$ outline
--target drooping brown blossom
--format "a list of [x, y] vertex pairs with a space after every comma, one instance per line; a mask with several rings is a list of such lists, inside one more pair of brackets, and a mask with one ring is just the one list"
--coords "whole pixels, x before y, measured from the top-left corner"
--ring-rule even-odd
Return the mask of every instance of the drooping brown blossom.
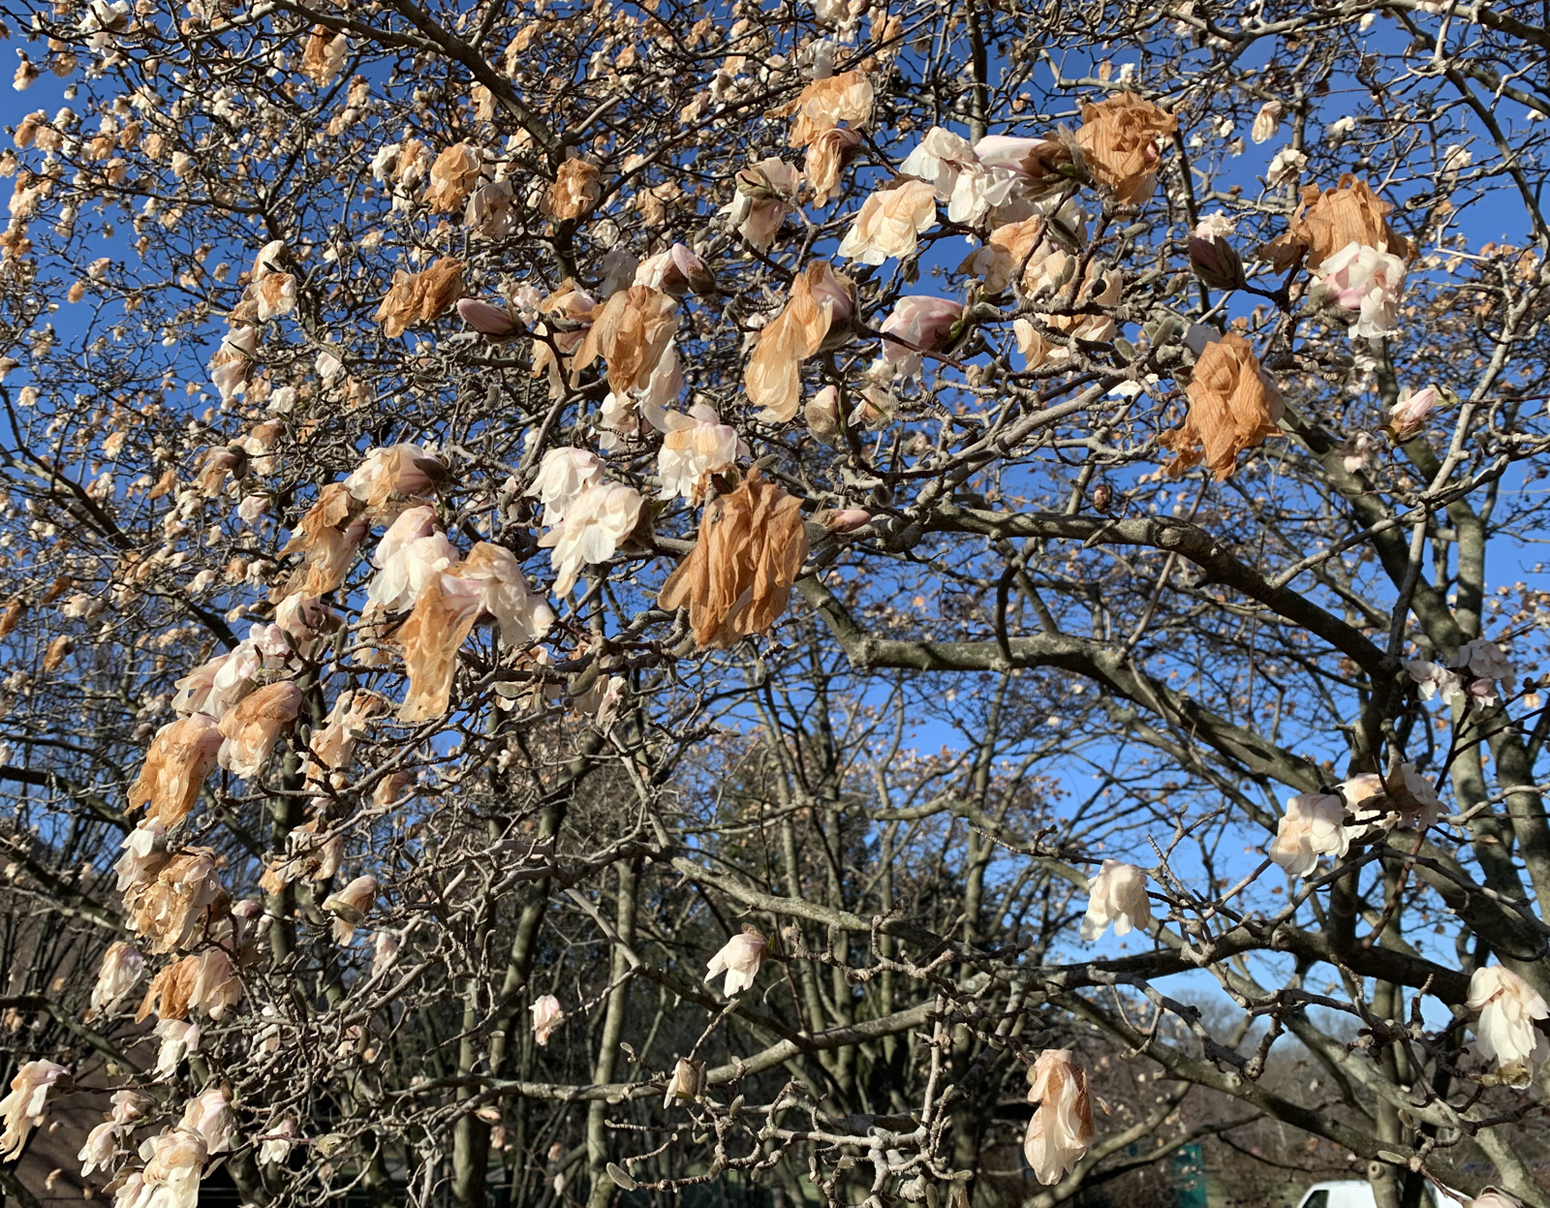
[[873, 86], [861, 71], [849, 71], [810, 82], [794, 101], [769, 112], [771, 118], [796, 114], [788, 141], [792, 147], [805, 147], [823, 131], [835, 127], [843, 120], [851, 130], [863, 130], [870, 121], [874, 92]]
[[478, 151], [465, 142], [459, 142], [444, 149], [433, 163], [429, 173], [429, 184], [422, 199], [433, 213], [451, 213], [462, 207], [478, 180], [482, 170], [481, 158]]
[[409, 618], [398, 629], [392, 639], [402, 648], [410, 686], [398, 714], [400, 720], [410, 724], [439, 718], [447, 712], [458, 652], [481, 612], [482, 583], [440, 573], [429, 578]]
[[239, 777], [252, 779], [260, 773], [281, 733], [295, 721], [302, 703], [302, 692], [292, 681], [283, 680], [256, 689], [223, 716], [219, 724], [219, 731], [226, 741], [220, 746], [221, 763]]
[[1203, 461], [1220, 482], [1233, 474], [1238, 454], [1278, 433], [1277, 423], [1282, 413], [1282, 398], [1274, 383], [1263, 373], [1247, 339], [1235, 333], [1208, 344], [1199, 356], [1186, 392], [1190, 405], [1183, 425], [1161, 436], [1161, 444], [1177, 455], [1165, 468], [1169, 477], [1178, 477], [1188, 468]]
[[1389, 228], [1385, 217], [1394, 207], [1375, 195], [1366, 181], [1358, 180], [1351, 174], [1343, 174], [1335, 188], [1322, 190], [1311, 184], [1303, 188], [1301, 204], [1292, 222], [1290, 233], [1296, 244], [1307, 250], [1309, 263], [1317, 266], [1354, 242], [1404, 258], [1410, 256], [1410, 242]]
[[595, 316], [573, 359], [571, 383], [574, 387], [581, 372], [600, 355], [605, 359], [610, 387], [617, 394], [645, 387], [679, 325], [676, 302], [666, 294], [640, 284], [614, 293]]
[[314, 26], [303, 53], [301, 71], [319, 88], [326, 87], [339, 72], [349, 48], [349, 43], [345, 33], [336, 34], [320, 24]]
[[281, 554], [303, 553], [303, 562], [286, 583], [285, 593], [318, 596], [334, 590], [345, 580], [357, 549], [370, 529], [365, 515], [352, 519], [351, 513], [355, 501], [345, 482], [328, 483], [320, 490], [318, 499], [300, 520]]
[[561, 164], [555, 181], [548, 190], [545, 201], [545, 210], [554, 218], [561, 221], [577, 219], [588, 213], [596, 206], [602, 195], [601, 174], [597, 166], [582, 158], [572, 157]]
[[130, 887], [124, 896], [130, 927], [144, 938], [151, 953], [162, 954], [187, 948], [214, 917], [222, 912], [229, 899], [218, 877], [215, 853], [206, 848], [190, 848], [176, 854], [159, 870], [152, 881]]
[[817, 133], [809, 143], [803, 171], [813, 192], [813, 203], [820, 206], [825, 204], [836, 187], [844, 166], [860, 147], [863, 137], [862, 132], [854, 129], [832, 127]]
[[358, 468], [345, 480], [344, 485], [352, 496], [365, 502], [369, 510], [379, 512], [394, 495], [414, 497], [433, 492], [444, 486], [448, 480], [448, 468], [442, 461], [414, 444], [403, 443], [391, 447], [372, 449]]
[[1083, 124], [1076, 133], [1076, 141], [1085, 159], [1089, 173], [1096, 182], [1110, 186], [1121, 204], [1136, 204], [1150, 196], [1155, 183], [1155, 169], [1159, 160], [1158, 137], [1173, 134], [1177, 128], [1176, 116], [1132, 93], [1120, 93], [1095, 104], [1082, 104]]
[[152, 740], [138, 778], [129, 793], [128, 804], [130, 811], [149, 804], [147, 819], [172, 826], [182, 821], [193, 808], [206, 777], [214, 767], [221, 744], [221, 737], [216, 721], [205, 714], [197, 713], [162, 726]]
[[756, 466], [738, 489], [706, 505], [696, 546], [664, 584], [657, 601], [665, 609], [688, 607], [697, 646], [726, 649], [745, 635], [766, 633], [787, 608], [791, 589], [806, 558], [808, 543], [799, 501], [776, 484], [765, 481]]
[[384, 335], [390, 338], [400, 336], [407, 327], [432, 320], [454, 305], [463, 293], [463, 262], [450, 258], [439, 258], [427, 270], [412, 274], [402, 269], [396, 272], [393, 285], [383, 299], [374, 317], [382, 327]]
[[793, 280], [789, 300], [780, 313], [762, 328], [745, 370], [744, 385], [750, 400], [764, 407], [764, 417], [779, 423], [791, 420], [800, 405], [800, 371], [802, 363], [824, 346], [838, 323], [836, 336], [848, 330], [848, 322], [855, 309], [854, 287], [848, 278], [834, 272], [826, 261], [813, 261]]

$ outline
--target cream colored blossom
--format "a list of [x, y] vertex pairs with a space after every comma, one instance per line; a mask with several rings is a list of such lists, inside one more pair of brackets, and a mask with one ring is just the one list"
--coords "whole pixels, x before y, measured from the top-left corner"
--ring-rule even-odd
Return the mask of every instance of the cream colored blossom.
[[802, 179], [801, 171], [772, 156], [737, 173], [735, 180], [736, 193], [732, 201], [723, 209], [735, 229], [757, 249], [768, 250], [785, 217], [796, 210], [796, 195]]
[[371, 561], [379, 570], [368, 585], [367, 598], [386, 612], [399, 612], [413, 605], [431, 577], [456, 563], [458, 555], [444, 534], [436, 528], [435, 509], [427, 505], [406, 509], [389, 528], [378, 545]]
[[1268, 849], [1268, 857], [1293, 877], [1306, 877], [1316, 868], [1320, 855], [1329, 854], [1343, 858], [1349, 847], [1349, 834], [1344, 825], [1346, 807], [1343, 798], [1337, 794], [1305, 793], [1289, 798], [1275, 839]]
[[76, 1156], [83, 1164], [81, 1172], [82, 1179], [91, 1174], [94, 1169], [107, 1170], [114, 1158], [116, 1147], [116, 1139], [121, 1127], [114, 1121], [110, 1119], [95, 1126], [88, 1135], [84, 1144]]
[[1480, 1013], [1474, 1026], [1477, 1049], [1485, 1060], [1493, 1061], [1500, 1067], [1522, 1064], [1530, 1075], [1547, 1053], [1546, 1039], [1534, 1022], [1550, 1018], [1550, 1008], [1543, 997], [1521, 975], [1498, 965], [1479, 968], [1471, 975], [1467, 1007]]
[[730, 469], [739, 457], [749, 457], [749, 450], [733, 428], [721, 423], [717, 412], [705, 404], [695, 403], [686, 415], [656, 407], [645, 407], [644, 414], [653, 427], [665, 435], [658, 457], [658, 473], [662, 480], [661, 499], [680, 497], [697, 504], [707, 491], [709, 475]]
[[1039, 1105], [1029, 1123], [1024, 1143], [1025, 1156], [1041, 1185], [1053, 1185], [1070, 1173], [1086, 1154], [1094, 1139], [1091, 1103], [1085, 1072], [1074, 1062], [1071, 1050], [1043, 1050], [1031, 1071], [1028, 1101]]
[[542, 995], [529, 1008], [533, 1017], [532, 1027], [536, 1043], [541, 1046], [546, 1046], [550, 1036], [563, 1020], [564, 1014], [559, 999], [553, 995]]
[[1091, 941], [1100, 938], [1112, 922], [1115, 936], [1124, 936], [1134, 928], [1145, 932], [1151, 925], [1150, 903], [1146, 890], [1146, 874], [1137, 866], [1106, 858], [1098, 874], [1088, 880], [1089, 903], [1080, 931], [1082, 940]]
[[16, 1157], [25, 1145], [36, 1118], [43, 1114], [49, 1091], [62, 1081], [67, 1088], [69, 1082], [66, 1067], [47, 1060], [34, 1060], [21, 1065], [10, 1083], [10, 1093], [0, 1100], [0, 1117], [5, 1125], [0, 1137], [0, 1161], [8, 1161]]
[[283, 1165], [288, 1159], [298, 1136], [298, 1129], [294, 1120], [287, 1116], [271, 1127], [263, 1137], [259, 1149], [257, 1161], [261, 1165]]
[[481, 541], [475, 545], [457, 572], [460, 577], [480, 583], [482, 609], [496, 618], [501, 628], [502, 639], [507, 645], [515, 646], [540, 640], [556, 622], [554, 612], [542, 596], [532, 591], [517, 559], [508, 549]]
[[539, 540], [539, 547], [551, 549], [551, 561], [556, 574], [555, 594], [562, 597], [570, 593], [583, 565], [595, 565], [609, 560], [634, 530], [639, 520], [643, 499], [634, 488], [619, 483], [601, 482], [585, 490], [567, 507], [564, 520], [548, 530]]
[[322, 908], [335, 916], [334, 937], [339, 944], [348, 945], [353, 939], [355, 927], [364, 921], [374, 902], [378, 887], [378, 880], [368, 873], [354, 879], [342, 889], [324, 900]]
[[1262, 144], [1273, 137], [1278, 127], [1283, 108], [1281, 101], [1272, 100], [1264, 103], [1257, 112], [1251, 128], [1251, 139], [1256, 144]]
[[138, 982], [144, 971], [144, 958], [137, 948], [123, 941], [115, 941], [104, 952], [97, 981], [92, 993], [90, 1005], [93, 1013], [110, 1011]]
[[152, 1193], [144, 1208], [197, 1208], [203, 1167], [209, 1156], [204, 1137], [190, 1130], [179, 1128], [166, 1132], [142, 1145], [142, 1154], [149, 1150], [147, 1162], [142, 1173], [145, 1187]]
[[179, 1127], [198, 1134], [204, 1141], [210, 1155], [230, 1151], [237, 1124], [227, 1092], [218, 1087], [207, 1091], [187, 1103]]
[[725, 972], [723, 992], [729, 998], [752, 986], [767, 953], [768, 947], [765, 937], [753, 927], [745, 927], [744, 931], [732, 937], [708, 962], [707, 983]]
[[537, 497], [544, 508], [544, 525], [552, 526], [564, 520], [567, 510], [575, 500], [603, 480], [603, 463], [597, 455], [587, 450], [561, 446], [546, 453], [540, 463], [539, 472], [524, 494]]
[[838, 249], [838, 254], [864, 264], [879, 265], [890, 257], [902, 259], [915, 254], [918, 234], [927, 230], [937, 222], [935, 196], [929, 182], [907, 179], [894, 186], [878, 190], [868, 197]]
[[154, 1072], [157, 1077], [171, 1077], [176, 1071], [178, 1066], [188, 1055], [199, 1051], [202, 1031], [199, 1025], [176, 1019], [161, 1019], [154, 1028], [154, 1034], [161, 1040]]

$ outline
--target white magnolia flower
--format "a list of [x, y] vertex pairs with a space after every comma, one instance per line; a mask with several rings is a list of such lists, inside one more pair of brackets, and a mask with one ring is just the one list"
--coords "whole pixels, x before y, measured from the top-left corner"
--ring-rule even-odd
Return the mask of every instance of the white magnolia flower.
[[137, 948], [123, 941], [114, 941], [103, 954], [99, 975], [91, 997], [92, 1012], [109, 1011], [139, 981], [144, 969], [144, 958]]
[[199, 1025], [172, 1019], [159, 1021], [155, 1028], [155, 1034], [162, 1039], [154, 1072], [157, 1077], [170, 1077], [175, 1073], [178, 1066], [187, 1055], [198, 1051], [201, 1038], [201, 1030]]
[[480, 601], [482, 609], [496, 618], [501, 628], [502, 641], [509, 645], [521, 645], [541, 639], [555, 623], [555, 614], [546, 600], [531, 589], [515, 555], [503, 547], [482, 542], [476, 546], [458, 572], [462, 578], [477, 580], [480, 584]]
[[36, 1060], [22, 1064], [10, 1084], [10, 1093], [0, 1100], [0, 1115], [5, 1127], [0, 1136], [0, 1161], [8, 1161], [20, 1153], [37, 1117], [42, 1115], [49, 1090], [68, 1074], [65, 1066], [46, 1060]]
[[1251, 139], [1256, 144], [1261, 144], [1273, 137], [1279, 125], [1279, 120], [1283, 110], [1282, 102], [1273, 100], [1264, 103], [1256, 114], [1251, 130]]
[[115, 1143], [119, 1125], [109, 1118], [92, 1129], [77, 1156], [83, 1163], [81, 1174], [83, 1178], [91, 1174], [94, 1169], [106, 1170], [111, 1163], [115, 1153]]
[[637, 525], [643, 501], [639, 492], [623, 484], [604, 482], [588, 489], [567, 506], [565, 519], [543, 535], [538, 543], [541, 548], [551, 548], [551, 561], [556, 573], [555, 594], [562, 597], [569, 594], [584, 564], [597, 564], [609, 560]]
[[442, 572], [457, 562], [459, 556], [444, 534], [435, 529], [435, 509], [427, 504], [405, 510], [386, 532], [373, 555], [373, 564], [380, 569], [368, 585], [367, 598], [387, 612], [403, 611], [414, 604], [431, 575]]
[[653, 426], [666, 435], [658, 457], [658, 471], [663, 483], [660, 497], [665, 500], [680, 496], [693, 502], [703, 496], [705, 481], [709, 475], [729, 469], [738, 458], [749, 456], [749, 450], [733, 428], [720, 422], [720, 415], [706, 404], [695, 403], [686, 414], [642, 404], [643, 414]]
[[549, 451], [541, 461], [538, 475], [524, 494], [537, 497], [544, 507], [544, 525], [551, 527], [563, 521], [567, 510], [580, 496], [603, 480], [603, 463], [594, 453], [578, 448], [562, 447]]
[[277, 1124], [271, 1127], [261, 1143], [258, 1156], [259, 1165], [281, 1165], [286, 1162], [295, 1143], [298, 1131], [295, 1121], [286, 1116]]
[[1451, 664], [1454, 669], [1460, 670], [1467, 669], [1477, 677], [1504, 682], [1511, 681], [1515, 675], [1514, 668], [1508, 657], [1496, 643], [1483, 638], [1469, 641], [1460, 646]]
[[1116, 936], [1125, 936], [1135, 927], [1145, 931], [1151, 924], [1150, 902], [1146, 892], [1146, 874], [1136, 865], [1105, 859], [1099, 873], [1088, 880], [1089, 903], [1080, 931], [1082, 940], [1092, 941], [1101, 937], [1112, 922]]
[[227, 1093], [218, 1087], [205, 1092], [187, 1104], [179, 1126], [203, 1137], [209, 1155], [225, 1152], [232, 1148], [232, 1139], [236, 1129], [236, 1119]]
[[1502, 966], [1488, 966], [1476, 970], [1471, 977], [1468, 1007], [1481, 1013], [1475, 1027], [1477, 1049], [1482, 1057], [1501, 1066], [1523, 1063], [1530, 1073], [1548, 1052], [1546, 1040], [1533, 1021], [1550, 1018], [1550, 1008], [1543, 997], [1520, 975]]
[[541, 1046], [546, 1046], [550, 1036], [563, 1020], [564, 1014], [559, 999], [553, 995], [542, 995], [529, 1008], [533, 1017], [533, 1031], [536, 1043]]
[[762, 934], [750, 928], [732, 937], [710, 960], [705, 981], [710, 981], [724, 972], [726, 976], [723, 989], [728, 998], [752, 986], [767, 953], [767, 942]]
[[1288, 798], [1285, 814], [1280, 822], [1276, 838], [1268, 850], [1269, 857], [1292, 877], [1306, 877], [1314, 870], [1321, 855], [1344, 856], [1348, 850], [1350, 836], [1344, 826], [1346, 807], [1344, 799], [1337, 794], [1307, 793]]
[[949, 201], [953, 196], [961, 171], [980, 163], [973, 146], [967, 139], [941, 127], [933, 127], [924, 137], [919, 145], [911, 151], [899, 168], [900, 175], [915, 177], [931, 183], [938, 200]]
[[1350, 335], [1370, 338], [1392, 334], [1398, 330], [1398, 310], [1405, 286], [1406, 269], [1404, 260], [1394, 254], [1353, 241], [1318, 265], [1313, 292], [1346, 310], [1358, 312], [1358, 318], [1350, 328]]
[[180, 1128], [166, 1132], [142, 1144], [141, 1153], [148, 1159], [142, 1174], [146, 1189], [152, 1191], [145, 1208], [197, 1208], [202, 1169], [209, 1156], [203, 1136], [195, 1132]]
[[1028, 1101], [1039, 1105], [1029, 1124], [1024, 1143], [1025, 1156], [1041, 1185], [1053, 1185], [1066, 1176], [1085, 1155], [1094, 1138], [1090, 1096], [1084, 1071], [1075, 1063], [1070, 1050], [1046, 1050], [1041, 1052], [1031, 1072]]

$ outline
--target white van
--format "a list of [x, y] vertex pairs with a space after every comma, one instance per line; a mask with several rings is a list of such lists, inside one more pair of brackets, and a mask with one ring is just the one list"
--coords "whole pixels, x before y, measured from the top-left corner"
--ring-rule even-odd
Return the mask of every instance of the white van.
[[[1376, 1208], [1376, 1200], [1369, 1182], [1357, 1180], [1320, 1182], [1309, 1188], [1299, 1203], [1297, 1208]], [[1463, 1201], [1448, 1194], [1438, 1191], [1434, 1185], [1428, 1184], [1429, 1204], [1434, 1208], [1464, 1208]]]

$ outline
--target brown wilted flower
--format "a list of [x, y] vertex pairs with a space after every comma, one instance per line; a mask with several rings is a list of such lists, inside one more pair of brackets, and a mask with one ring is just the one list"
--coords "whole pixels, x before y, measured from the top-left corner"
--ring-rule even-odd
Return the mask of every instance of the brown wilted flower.
[[1173, 134], [1177, 128], [1176, 117], [1133, 93], [1120, 93], [1095, 104], [1082, 104], [1083, 124], [1076, 133], [1076, 142], [1083, 154], [1090, 176], [1098, 183], [1108, 185], [1121, 204], [1137, 204], [1150, 196], [1155, 183], [1155, 168], [1160, 158], [1156, 138]]
[[219, 1019], [240, 996], [241, 988], [228, 954], [218, 948], [211, 948], [199, 954], [187, 956], [160, 971], [152, 981], [136, 1015], [136, 1022], [142, 1021], [154, 1012], [160, 1020], [185, 1020], [191, 1009], [201, 1010], [214, 1019]]
[[50, 672], [57, 670], [75, 647], [74, 639], [68, 635], [60, 635], [51, 642], [46, 651], [43, 662], [43, 671]]
[[745, 390], [751, 400], [765, 409], [761, 417], [777, 422], [789, 421], [796, 413], [800, 402], [800, 371], [802, 363], [825, 345], [834, 329], [836, 337], [849, 331], [848, 323], [856, 307], [854, 287], [848, 278], [835, 272], [826, 261], [813, 261], [793, 280], [789, 300], [780, 313], [760, 330], [759, 337], [744, 372]]
[[1317, 266], [1354, 242], [1403, 258], [1411, 254], [1410, 242], [1389, 228], [1385, 217], [1394, 207], [1375, 196], [1368, 184], [1344, 173], [1335, 188], [1321, 190], [1315, 185], [1307, 185], [1302, 192], [1301, 204], [1292, 221], [1291, 234], [1294, 240], [1309, 252], [1309, 262]]
[[799, 501], [776, 484], [765, 481], [756, 466], [738, 489], [706, 505], [696, 546], [663, 585], [658, 597], [659, 606], [669, 610], [687, 606], [697, 646], [729, 649], [741, 636], [766, 633], [787, 608], [790, 592], [806, 556], [808, 543]]
[[597, 166], [582, 158], [572, 157], [561, 164], [556, 179], [547, 192], [544, 208], [551, 217], [563, 221], [581, 218], [596, 206], [602, 195], [601, 174]]
[[459, 650], [482, 610], [482, 582], [439, 573], [429, 578], [408, 618], [398, 629], [392, 639], [402, 648], [410, 686], [398, 714], [400, 721], [411, 723], [441, 718], [447, 710]]
[[401, 335], [406, 328], [417, 323], [429, 322], [452, 306], [463, 294], [463, 262], [450, 258], [439, 258], [427, 270], [414, 274], [399, 269], [395, 274], [394, 283], [380, 305], [374, 319], [382, 326], [384, 335], [391, 338]]
[[188, 956], [164, 968], [152, 979], [135, 1017], [136, 1022], [141, 1022], [154, 1012], [159, 1019], [173, 1019], [182, 1020], [187, 1018], [198, 959], [196, 956]]
[[459, 142], [448, 147], [436, 158], [429, 172], [429, 183], [423, 199], [433, 213], [450, 213], [462, 206], [478, 181], [482, 170], [482, 162], [478, 151], [465, 142]]
[[255, 690], [224, 715], [219, 723], [219, 731], [225, 740], [220, 747], [220, 763], [238, 776], [251, 780], [259, 775], [281, 733], [295, 721], [302, 703], [302, 692], [294, 682], [281, 680]]
[[1088, 1151], [1095, 1136], [1089, 1091], [1084, 1070], [1074, 1062], [1071, 1050], [1044, 1050], [1030, 1072], [1029, 1102], [1039, 1104], [1027, 1128], [1024, 1143], [1025, 1156], [1041, 1185], [1053, 1185], [1069, 1174]]
[[215, 720], [208, 715], [197, 713], [162, 726], [152, 740], [138, 778], [128, 796], [128, 806], [131, 811], [148, 804], [147, 821], [159, 821], [169, 827], [181, 822], [193, 808], [206, 777], [215, 765], [221, 744], [221, 736]]
[[576, 384], [581, 372], [601, 354], [607, 366], [609, 386], [617, 394], [645, 387], [680, 324], [675, 302], [666, 294], [641, 284], [614, 293], [599, 311], [595, 311], [592, 323], [575, 354], [572, 366], [572, 386]]
[[414, 497], [437, 491], [446, 484], [449, 478], [447, 466], [438, 458], [412, 443], [402, 443], [394, 446], [371, 449], [364, 460], [345, 480], [344, 485], [353, 497], [364, 502], [371, 511], [380, 511], [394, 495]]
[[152, 881], [130, 887], [123, 897], [131, 928], [146, 939], [148, 950], [154, 954], [162, 954], [189, 947], [198, 933], [225, 905], [228, 899], [217, 872], [215, 853], [207, 848], [190, 848], [176, 854], [160, 869]]
[[1248, 340], [1233, 332], [1204, 346], [1185, 391], [1190, 405], [1183, 425], [1161, 435], [1161, 444], [1177, 455], [1164, 469], [1170, 477], [1178, 477], [1189, 467], [1203, 461], [1220, 482], [1233, 474], [1238, 454], [1276, 434], [1283, 407], [1281, 395], [1272, 380], [1261, 369]]
[[767, 117], [776, 118], [796, 114], [788, 142], [793, 147], [808, 146], [822, 131], [837, 126], [842, 120], [853, 130], [863, 130], [870, 121], [874, 92], [873, 86], [862, 72], [850, 71], [810, 82], [794, 101], [768, 112]]
[[324, 25], [315, 25], [303, 53], [301, 71], [319, 88], [325, 88], [341, 69], [349, 48], [348, 38], [342, 32], [334, 35]]
[[28, 608], [28, 603], [23, 599], [18, 597], [11, 600], [0, 615], [0, 639], [7, 637], [13, 632], [24, 616]]
[[803, 171], [813, 191], [813, 204], [821, 206], [825, 204], [838, 183], [841, 171], [860, 146], [863, 138], [861, 130], [833, 127], [817, 132], [809, 144]]
[[286, 583], [285, 594], [322, 595], [335, 589], [344, 581], [357, 549], [370, 529], [365, 515], [352, 519], [351, 512], [355, 501], [345, 482], [326, 484], [320, 491], [318, 499], [300, 520], [281, 554], [304, 553], [303, 562]]

